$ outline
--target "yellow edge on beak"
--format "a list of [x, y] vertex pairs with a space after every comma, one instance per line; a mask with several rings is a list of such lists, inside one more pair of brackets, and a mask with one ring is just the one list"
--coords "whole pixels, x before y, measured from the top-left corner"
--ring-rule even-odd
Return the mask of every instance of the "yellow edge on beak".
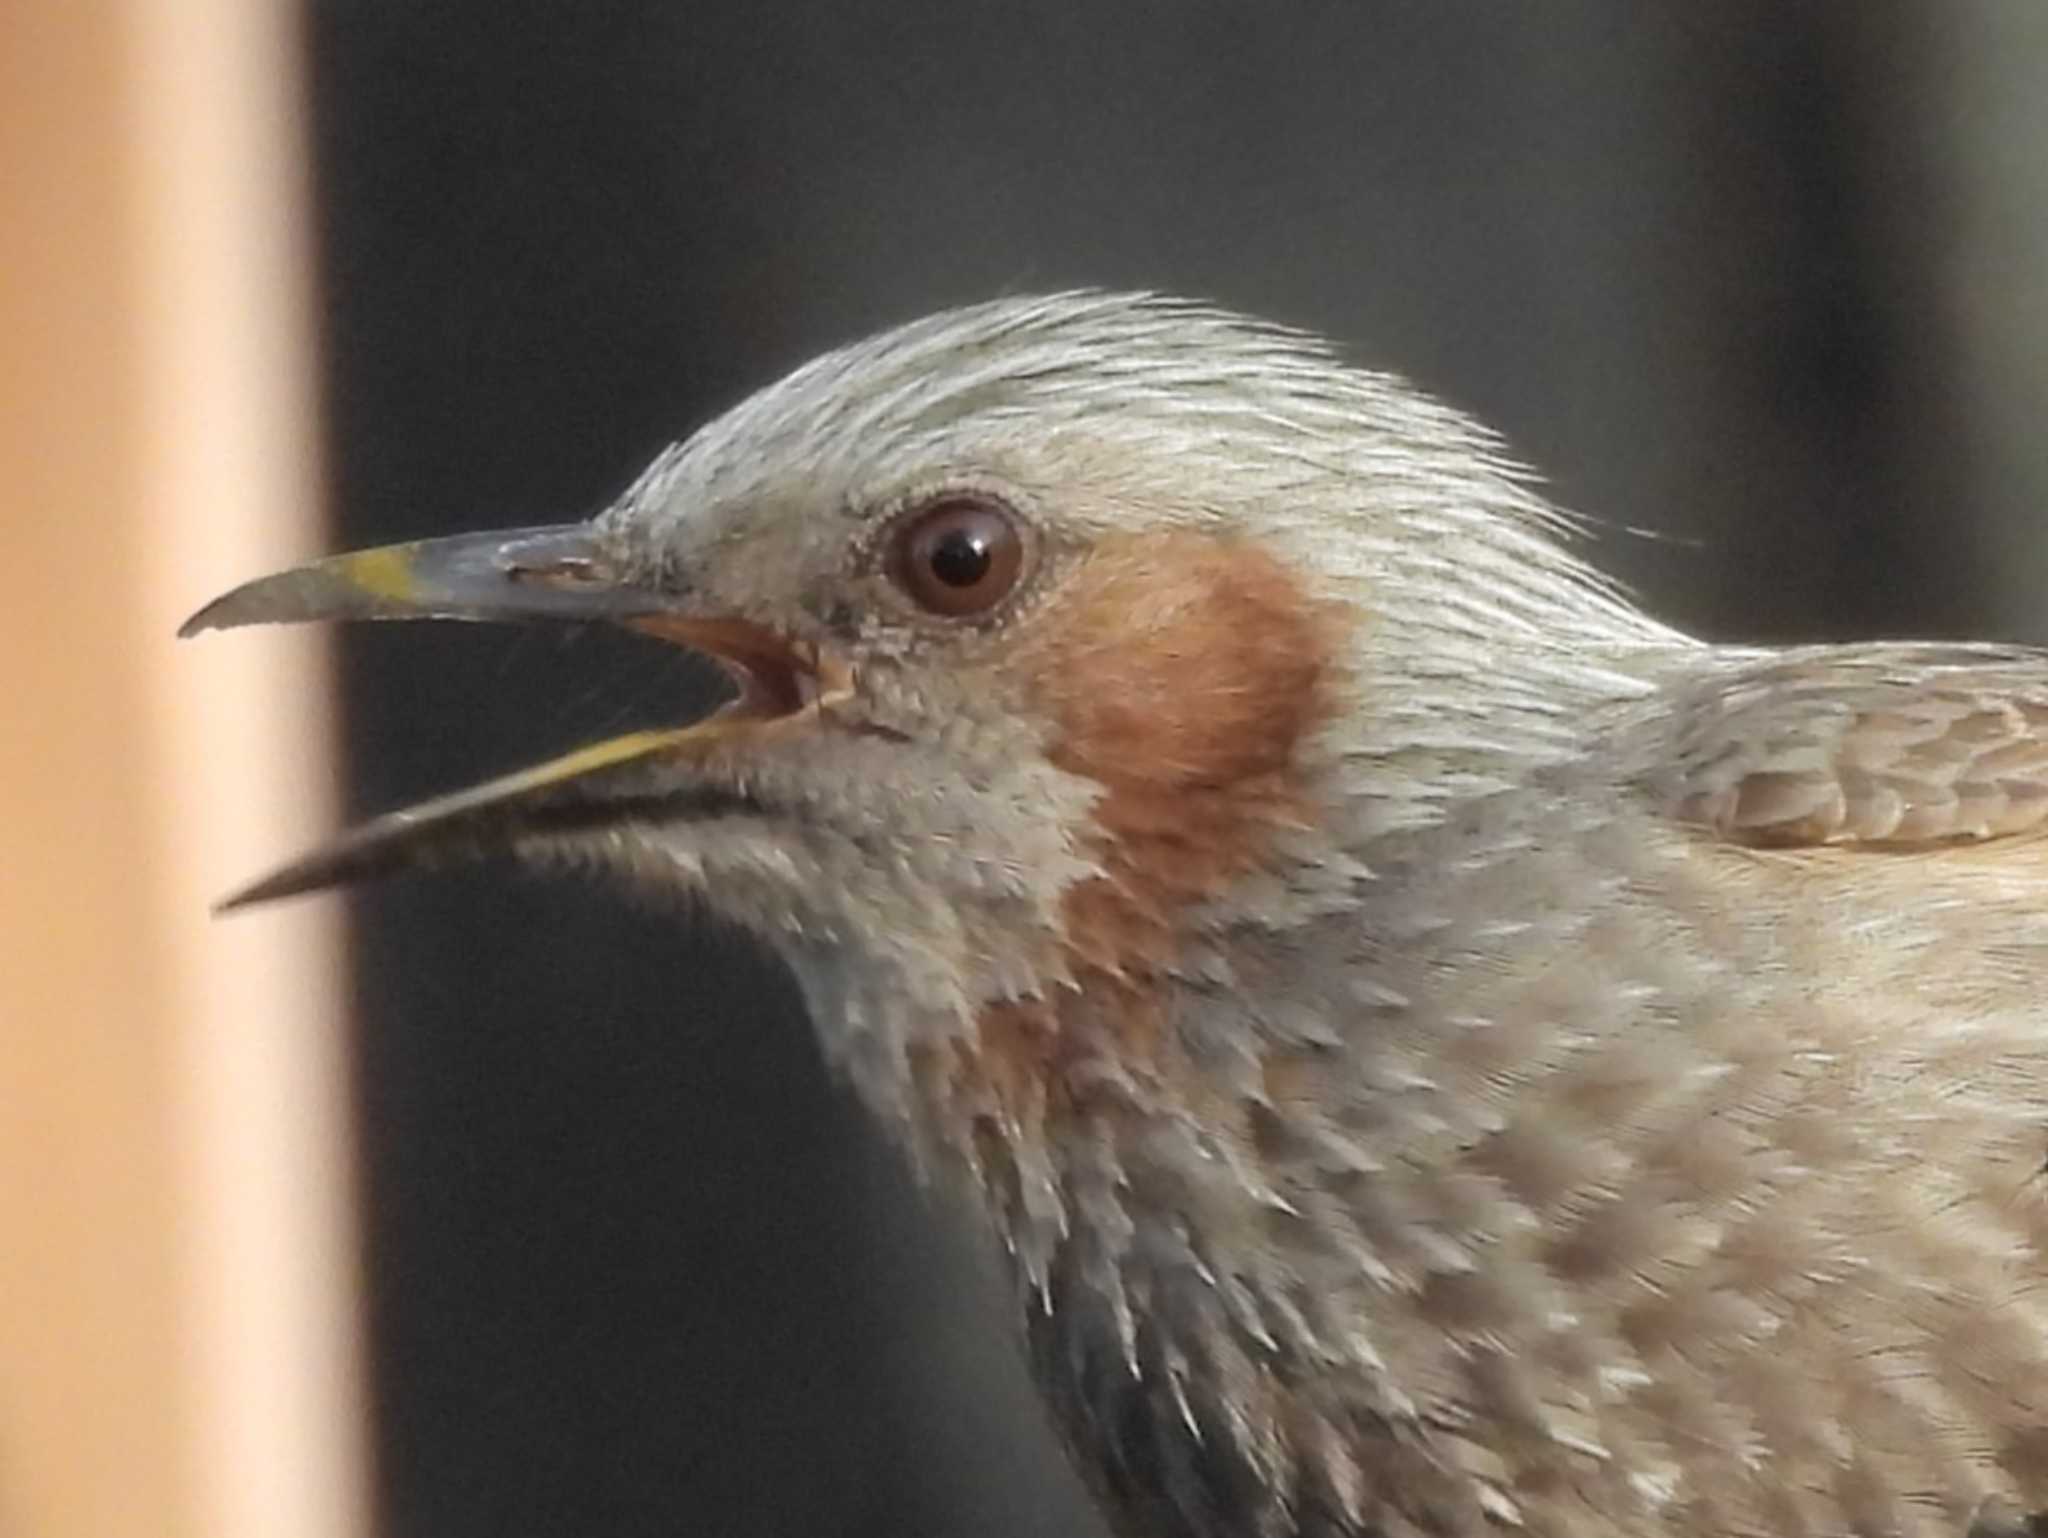
[[[616, 820], [633, 797], [631, 787], [617, 783], [622, 774], [668, 756], [691, 756], [723, 740], [789, 719], [715, 715], [684, 727], [638, 731], [590, 744], [543, 763], [368, 820], [218, 902], [214, 911], [222, 913], [263, 902], [314, 891], [400, 868], [435, 864], [437, 856], [458, 858], [505, 846], [507, 830], [576, 827], [585, 817], [594, 822]], [[667, 787], [647, 793], [676, 814], [745, 805], [738, 794], [707, 788], [699, 792]]]
[[365, 593], [394, 602], [412, 601], [419, 596], [415, 543], [374, 548], [335, 557], [332, 564], [337, 575]]
[[351, 619], [417, 619], [618, 621], [663, 610], [670, 601], [663, 595], [615, 579], [587, 524], [473, 533], [390, 545], [325, 558], [248, 582], [207, 604], [184, 623], [179, 635], [256, 624]]
[[368, 821], [223, 900], [218, 912], [398, 869], [502, 849], [523, 833], [594, 827], [645, 811], [649, 817], [707, 815], [751, 805], [737, 789], [679, 778], [635, 786], [631, 777], [665, 756], [695, 755], [734, 736], [810, 720], [852, 686], [847, 667], [744, 621], [679, 613], [676, 596], [621, 580], [589, 524], [485, 532], [397, 544], [327, 558], [245, 583], [194, 613], [180, 634], [266, 623], [345, 619], [566, 620], [620, 623], [698, 649], [726, 662], [742, 683], [738, 706], [683, 727], [634, 732], [581, 748], [538, 765]]

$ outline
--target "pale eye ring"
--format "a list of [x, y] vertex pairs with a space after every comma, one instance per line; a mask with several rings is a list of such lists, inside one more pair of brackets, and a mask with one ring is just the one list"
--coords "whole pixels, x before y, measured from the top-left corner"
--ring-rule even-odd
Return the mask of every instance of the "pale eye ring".
[[969, 618], [989, 613], [1017, 587], [1025, 566], [1025, 538], [1016, 515], [1000, 501], [982, 494], [949, 493], [921, 506], [900, 521], [889, 537], [888, 569], [893, 580], [921, 609], [949, 618]]

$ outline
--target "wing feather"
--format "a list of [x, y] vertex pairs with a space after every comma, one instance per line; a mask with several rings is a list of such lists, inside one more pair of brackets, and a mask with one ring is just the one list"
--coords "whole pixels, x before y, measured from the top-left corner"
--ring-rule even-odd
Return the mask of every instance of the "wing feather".
[[1856, 846], [1913, 849], [2007, 838], [2048, 830], [2048, 653], [1989, 647], [1875, 645], [1813, 648], [1749, 656], [1689, 685], [1681, 698], [1672, 755], [1659, 790], [1671, 815], [1730, 842], [1761, 847]]

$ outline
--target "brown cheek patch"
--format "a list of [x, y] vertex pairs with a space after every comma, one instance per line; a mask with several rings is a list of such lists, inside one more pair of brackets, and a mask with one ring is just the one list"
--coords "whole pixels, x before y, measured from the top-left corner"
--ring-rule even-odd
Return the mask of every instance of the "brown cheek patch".
[[1131, 537], [1100, 546], [1038, 613], [1010, 663], [1036, 707], [1054, 723], [1054, 760], [1111, 788], [1116, 814], [1143, 830], [1174, 822], [1167, 798], [1190, 792], [1231, 798], [1290, 769], [1297, 744], [1328, 712], [1327, 686], [1343, 636], [1339, 607], [1311, 599], [1298, 579], [1272, 556], [1246, 542], [1184, 533]]
[[1348, 609], [1312, 598], [1295, 574], [1254, 544], [1191, 533], [1133, 536], [1099, 545], [1024, 626], [1003, 665], [1034, 713], [1050, 724], [1049, 754], [1055, 765], [1101, 784], [1094, 830], [1105, 875], [1078, 884], [1064, 898], [1065, 946], [1077, 989], [988, 1011], [976, 1064], [954, 1064], [1017, 1125], [1028, 1125], [1070, 1092], [1065, 1070], [1085, 1048], [1065, 1026], [1078, 1007], [1113, 1023], [1116, 1048], [1168, 1072], [1164, 977], [1176, 956], [1179, 919], [1188, 907], [1216, 897], [1267, 858], [1277, 831], [1310, 822], [1315, 810], [1299, 764], [1299, 747], [1336, 709], [1341, 655], [1351, 619]]
[[1105, 787], [1094, 811], [1108, 876], [1077, 887], [1067, 898], [1070, 944], [1102, 970], [1139, 976], [1156, 971], [1171, 958], [1174, 917], [1187, 905], [1214, 897], [1263, 860], [1279, 827], [1304, 825], [1314, 813], [1299, 770], [1299, 747], [1332, 713], [1347, 613], [1310, 596], [1294, 573], [1253, 544], [1185, 533], [1135, 537], [1100, 546], [1045, 607], [1012, 661], [1037, 712], [1052, 724], [1049, 753], [1055, 764]]

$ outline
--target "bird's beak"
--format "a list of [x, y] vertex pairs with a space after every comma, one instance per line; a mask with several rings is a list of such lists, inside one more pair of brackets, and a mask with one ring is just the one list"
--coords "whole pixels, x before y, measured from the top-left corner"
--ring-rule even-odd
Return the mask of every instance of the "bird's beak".
[[698, 613], [676, 594], [622, 580], [582, 524], [473, 534], [387, 546], [329, 558], [248, 582], [206, 605], [180, 627], [180, 636], [245, 625], [335, 619], [600, 620], [618, 623], [703, 651], [720, 662], [739, 684], [739, 697], [707, 719], [686, 727], [628, 733], [513, 774], [371, 820], [230, 896], [220, 906], [229, 909], [500, 848], [518, 833], [597, 826], [654, 805], [660, 779], [659, 804], [672, 816], [707, 811], [742, 798], [710, 787], [679, 791], [657, 771], [700, 759], [741, 733], [759, 732], [808, 717], [850, 684], [845, 669], [833, 660], [750, 622]]

